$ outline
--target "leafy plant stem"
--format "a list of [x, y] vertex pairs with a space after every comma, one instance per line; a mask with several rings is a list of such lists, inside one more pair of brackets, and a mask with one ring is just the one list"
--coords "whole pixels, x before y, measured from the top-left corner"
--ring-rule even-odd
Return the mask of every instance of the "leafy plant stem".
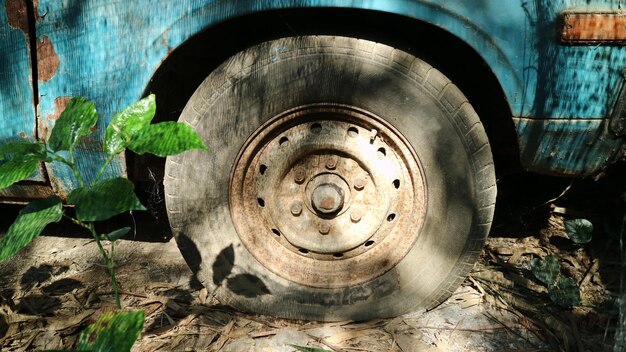
[[116, 309], [121, 309], [121, 305], [119, 295], [119, 291], [117, 283], [115, 276], [115, 271], [113, 258], [114, 252], [114, 244], [115, 243], [111, 242], [111, 253], [107, 255], [107, 252], [104, 248], [98, 235], [93, 224], [90, 223], [86, 225], [95, 241], [98, 247], [100, 252], [104, 259], [108, 269], [111, 280], [112, 286], [114, 293], [116, 304]]
[[71, 221], [75, 224], [82, 227], [87, 229], [90, 230], [90, 227], [86, 224], [74, 218], [63, 213], [63, 217]]
[[111, 278], [112, 288], [113, 288], [116, 304], [116, 309], [121, 309], [121, 305], [119, 295], [119, 291], [117, 283], [115, 276], [115, 272], [113, 256], [114, 256], [114, 242], [111, 242], [111, 250], [110, 254], [108, 254], [101, 242], [100, 238], [98, 236], [94, 226], [92, 223], [85, 223], [63, 213], [63, 217], [82, 227], [87, 228], [94, 239], [98, 247], [99, 251], [104, 259]]
[[91, 185], [92, 186], [96, 183], [109, 165], [112, 161], [115, 156], [116, 155], [109, 155], [106, 160], [105, 162], [97, 174]]
[[69, 161], [55, 153], [54, 156], [49, 160], [52, 161], [60, 162], [70, 167], [72, 167], [72, 165]]
[[110, 242], [111, 246], [110, 255], [108, 259], [107, 260], [107, 264], [111, 278], [116, 304], [117, 309], [121, 309], [121, 306], [119, 293], [119, 289], [116, 281], [114, 261], [114, 253], [115, 243], [116, 242], [112, 241]]
[[84, 182], [75, 164], [74, 157], [73, 148], [70, 148], [69, 151], [70, 159], [70, 163], [69, 165], [71, 168], [81, 187], [84, 187]]

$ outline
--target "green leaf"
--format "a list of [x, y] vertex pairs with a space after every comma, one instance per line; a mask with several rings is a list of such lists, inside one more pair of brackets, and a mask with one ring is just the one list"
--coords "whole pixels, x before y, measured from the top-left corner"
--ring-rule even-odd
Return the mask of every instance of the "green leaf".
[[593, 228], [593, 224], [589, 220], [583, 219], [575, 219], [571, 220], [565, 220], [565, 229], [568, 236], [572, 241], [578, 244], [584, 244], [590, 242], [592, 238]]
[[103, 351], [120, 352], [125, 352], [130, 350], [140, 334], [143, 327], [145, 316], [142, 310], [131, 312], [120, 312], [116, 313], [110, 312], [105, 313], [94, 323], [81, 332], [78, 342], [78, 350], [82, 351], [105, 352]]
[[132, 210], [145, 210], [145, 208], [140, 202], [134, 192], [134, 186], [130, 180], [121, 178], [106, 179], [95, 184], [90, 188], [83, 187], [73, 190], [68, 197], [67, 202], [76, 206], [76, 216], [79, 220], [87, 222], [106, 220], [115, 215]]
[[13, 141], [3, 144], [0, 148], [0, 159], [4, 159], [8, 157], [23, 156], [30, 156], [44, 160], [47, 154], [46, 152], [45, 145], [41, 143], [27, 140], [20, 140], [18, 141]]
[[60, 221], [63, 212], [61, 199], [55, 195], [49, 198], [32, 202], [20, 211], [14, 223], [11, 225], [6, 234], [0, 241], [0, 261], [3, 261], [12, 256], [32, 241], [35, 237], [39, 235], [48, 224]]
[[108, 155], [115, 155], [121, 153], [128, 145], [133, 137], [143, 128], [149, 125], [156, 112], [155, 96], [152, 94], [147, 97], [129, 106], [122, 111], [116, 114], [109, 124], [106, 130], [104, 145], [104, 149]]
[[95, 125], [98, 119], [98, 115], [94, 103], [85, 99], [84, 97], [74, 97], [69, 102], [52, 129], [51, 135], [48, 144], [53, 151], [68, 150], [74, 147], [81, 138], [92, 133], [92, 129]]
[[0, 189], [8, 187], [15, 183], [23, 180], [34, 174], [38, 170], [41, 160], [46, 160], [47, 156], [45, 146], [41, 143], [24, 140], [20, 141], [6, 143], [0, 146], [0, 159], [9, 159], [0, 165]]
[[298, 351], [305, 352], [333, 352], [328, 350], [317, 348], [307, 347], [290, 344], [288, 345], [294, 348]]
[[15, 183], [23, 180], [34, 174], [37, 170], [39, 166], [39, 161], [35, 159], [30, 159], [14, 158], [0, 165], [0, 189], [8, 187]]
[[549, 288], [549, 295], [551, 300], [558, 305], [564, 307], [570, 307], [575, 306], [580, 304], [580, 292], [576, 282], [571, 278], [560, 278], [557, 283]]
[[560, 272], [560, 266], [557, 258], [551, 255], [548, 255], [542, 260], [535, 258], [531, 261], [531, 270], [535, 277], [546, 285], [550, 286], [555, 283]]
[[119, 239], [131, 230], [131, 228], [129, 227], [124, 227], [119, 229], [118, 229], [104, 235], [104, 238], [112, 242], [117, 240], [118, 239]]
[[169, 121], [145, 126], [137, 134], [133, 136], [128, 148], [138, 154], [150, 153], [162, 157], [173, 155], [192, 149], [198, 149], [207, 150], [207, 148], [191, 126], [186, 124]]

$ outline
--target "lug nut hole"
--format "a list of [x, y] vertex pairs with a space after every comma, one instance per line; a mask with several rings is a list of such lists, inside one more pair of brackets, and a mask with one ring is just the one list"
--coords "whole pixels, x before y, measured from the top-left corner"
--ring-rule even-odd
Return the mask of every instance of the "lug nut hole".
[[281, 235], [280, 231], [278, 229], [272, 228], [271, 230], [276, 236], [280, 237]]
[[311, 132], [317, 134], [321, 132], [322, 128], [321, 124], [317, 123], [313, 123], [311, 126]]
[[263, 198], [257, 198], [258, 205], [261, 207], [265, 207], [265, 202]]
[[333, 254], [333, 257], [338, 258], [344, 257], [343, 256], [343, 254], [341, 253], [337, 253]]
[[265, 164], [261, 164], [259, 170], [260, 174], [263, 175], [264, 175], [267, 169], [267, 166]]
[[364, 245], [365, 247], [369, 247], [373, 245], [375, 242], [372, 240], [368, 240]]
[[377, 150], [380, 157], [381, 156], [386, 156], [386, 149], [382, 147]]
[[308, 250], [304, 248], [300, 248], [298, 251], [301, 253], [306, 254], [310, 253], [309, 252]]
[[356, 137], [358, 134], [358, 129], [355, 127], [351, 127], [346, 131], [348, 131], [348, 135], [352, 137]]
[[400, 181], [399, 179], [395, 179], [393, 182], [394, 187], [397, 189], [401, 188], [400, 187]]
[[284, 136], [279, 139], [279, 144], [280, 146], [284, 146], [288, 141], [289, 143], [289, 139], [285, 136]]
[[396, 218], [396, 214], [394, 213], [392, 213], [388, 215], [387, 220], [389, 222], [395, 221], [393, 220]]

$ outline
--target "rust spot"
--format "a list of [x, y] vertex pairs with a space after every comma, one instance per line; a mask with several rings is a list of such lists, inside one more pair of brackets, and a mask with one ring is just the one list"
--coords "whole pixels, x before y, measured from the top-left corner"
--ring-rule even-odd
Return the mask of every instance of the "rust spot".
[[331, 197], [324, 197], [320, 203], [320, 208], [321, 208], [325, 210], [331, 210], [337, 207], [336, 206], [335, 198]]
[[52, 121], [54, 121], [58, 119], [60, 115], [64, 110], [71, 99], [71, 97], [67, 96], [61, 96], [56, 98], [55, 97], [54, 103], [55, 109], [54, 113], [50, 114], [51, 115], [46, 116], [47, 120]]
[[174, 50], [170, 47], [168, 42], [164, 35], [162, 38], [161, 36], [161, 40], [163, 44], [166, 48], [167, 49], [167, 53], [168, 57], [172, 52]]
[[47, 121], [53, 121], [57, 120], [67, 105], [71, 98], [72, 97], [66, 96], [62, 96], [55, 98], [54, 103], [55, 109], [53, 113], [46, 116], [45, 119], [38, 119], [37, 121], [38, 135], [41, 140], [47, 141], [49, 137], [48, 133], [49, 131]]
[[58, 57], [50, 40], [47, 36], [43, 35], [41, 40], [37, 38], [37, 57], [38, 79], [44, 82], [49, 81], [55, 74], [58, 69], [60, 63]]
[[563, 18], [561, 32], [561, 39], [565, 42], [587, 44], [585, 43], [626, 42], [626, 14], [620, 13], [564, 13]]
[[[20, 29], [26, 36], [28, 38], [29, 33], [28, 12], [27, 1], [31, 0], [10, 0], [5, 2], [7, 16], [9, 25], [14, 28]], [[39, 0], [32, 0], [33, 5], [35, 20], [39, 22], [40, 18], [38, 11]]]
[[45, 123], [45, 119], [38, 118], [36, 121], [37, 127], [37, 137], [38, 139], [43, 141], [47, 141], [49, 138], [48, 132], [49, 132], [47, 124]]
[[28, 22], [27, 6], [25, 1], [15, 0], [11, 0], [6, 2], [6, 11], [9, 25], [14, 28], [20, 29], [28, 38], [29, 29]]

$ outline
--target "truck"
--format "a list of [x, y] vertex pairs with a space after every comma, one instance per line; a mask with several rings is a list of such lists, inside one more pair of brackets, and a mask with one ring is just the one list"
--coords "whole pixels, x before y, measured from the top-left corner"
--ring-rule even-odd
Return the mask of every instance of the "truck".
[[[84, 96], [94, 101], [102, 117], [93, 137], [84, 139], [74, 154], [82, 175], [93, 178], [106, 156], [102, 151], [105, 127], [116, 111], [149, 94], [157, 94], [156, 122], [178, 120], [193, 127], [210, 151], [192, 151], [163, 159], [127, 153], [115, 156], [104, 177], [124, 176], [138, 184], [155, 177], [163, 183], [168, 221], [181, 253], [198, 279], [223, 303], [245, 311], [296, 319], [335, 320], [390, 317], [439, 305], [461, 284], [476, 260], [492, 225], [498, 178], [521, 170], [566, 177], [593, 177], [626, 155], [626, 17], [621, 0], [175, 0], [121, 2], [106, 0], [1, 0], [0, 5], [0, 143], [22, 138], [44, 141], [72, 96]], [[52, 196], [66, 197], [78, 182], [66, 164], [46, 162], [26, 181], [0, 191], [3, 202], [15, 202]]]

